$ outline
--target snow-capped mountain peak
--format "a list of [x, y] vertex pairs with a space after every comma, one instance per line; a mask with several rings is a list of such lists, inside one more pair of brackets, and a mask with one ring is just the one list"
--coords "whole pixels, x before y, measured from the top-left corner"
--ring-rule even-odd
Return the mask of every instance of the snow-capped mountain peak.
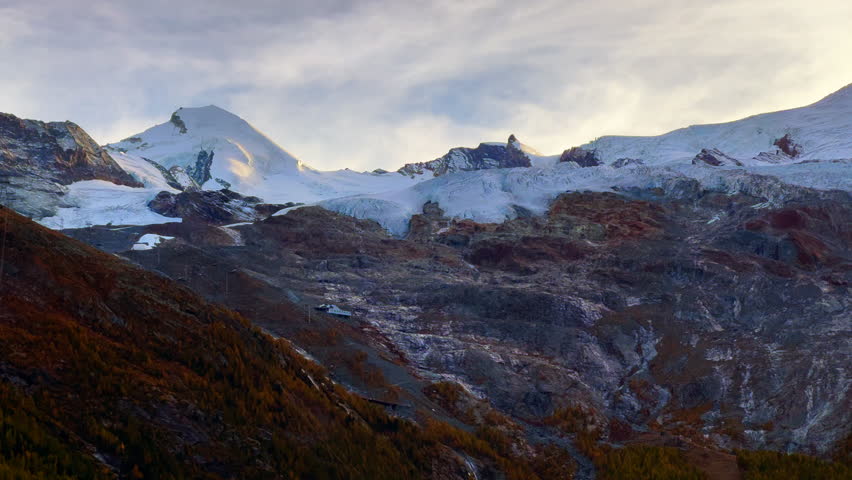
[[[274, 144], [271, 140], [241, 117], [213, 104], [201, 107], [179, 107], [172, 115], [169, 121], [176, 130], [186, 134], [218, 134], [235, 135], [239, 133], [250, 134], [263, 138]], [[282, 148], [276, 145], [277, 148]]]
[[402, 189], [420, 181], [394, 173], [359, 173], [347, 169], [335, 171], [318, 171], [304, 164], [242, 118], [216, 105], [194, 108], [180, 108], [172, 113], [165, 122], [116, 143], [107, 145], [106, 149], [120, 167], [145, 188], [120, 188], [106, 182], [78, 182], [68, 187], [63, 199], [63, 205], [54, 216], [43, 218], [41, 222], [54, 228], [73, 228], [93, 224], [149, 224], [181, 220], [155, 213], [148, 205], [163, 192], [175, 194], [181, 191], [226, 189], [273, 204], [317, 202], [324, 199]]
[[156, 162], [166, 168], [180, 167], [189, 172], [198, 183], [206, 188], [231, 188], [248, 192], [263, 181], [266, 176], [278, 174], [295, 174], [306, 168], [301, 162], [240, 117], [217, 106], [210, 105], [196, 108], [180, 108], [173, 113], [168, 121], [116, 143], [108, 145], [111, 150], [133, 154]]

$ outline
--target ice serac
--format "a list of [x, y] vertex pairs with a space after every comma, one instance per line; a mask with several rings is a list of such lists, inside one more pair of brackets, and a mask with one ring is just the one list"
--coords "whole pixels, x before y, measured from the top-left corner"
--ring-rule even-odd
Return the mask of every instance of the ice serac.
[[180, 108], [172, 114], [168, 121], [116, 143], [107, 146], [111, 149], [138, 155], [154, 161], [166, 168], [181, 167], [191, 176], [193, 180], [207, 189], [230, 188], [248, 193], [269, 175], [286, 174], [296, 174], [305, 168], [298, 159], [291, 155], [240, 117], [216, 106], [210, 106], [194, 108]]
[[22, 119], [10, 114], [0, 114], [0, 180], [4, 185], [3, 201], [26, 215], [39, 217], [48, 214], [55, 209], [65, 185], [84, 180], [100, 180], [131, 187], [139, 187], [143, 185], [122, 169], [109, 154], [100, 147], [82, 128], [71, 122], [46, 122]]
[[531, 159], [528, 153], [534, 152], [518, 141], [515, 136], [511, 135], [506, 144], [490, 143], [481, 143], [476, 148], [458, 147], [452, 149], [445, 155], [432, 161], [407, 164], [399, 169], [399, 173], [409, 176], [423, 175], [431, 172], [431, 176], [435, 177], [456, 172], [500, 168], [531, 167]]
[[717, 149], [734, 158], [748, 160], [758, 157], [754, 163], [778, 163], [794, 161], [850, 158], [852, 149], [852, 84], [817, 102], [804, 107], [752, 116], [734, 122], [690, 126], [657, 136], [604, 136], [581, 147], [590, 150], [594, 150], [602, 161], [608, 164], [625, 157], [643, 159], [649, 164], [663, 164], [687, 162], [703, 149]]

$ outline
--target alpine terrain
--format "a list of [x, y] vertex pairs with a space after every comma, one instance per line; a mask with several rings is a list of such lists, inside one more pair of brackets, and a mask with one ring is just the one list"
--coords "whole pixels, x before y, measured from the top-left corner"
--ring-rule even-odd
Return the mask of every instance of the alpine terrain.
[[116, 143], [99, 146], [76, 123], [46, 123], [0, 114], [0, 191], [2, 238], [0, 273], [0, 478], [286, 478], [669, 479], [851, 478], [852, 472], [852, 84], [811, 105], [720, 124], [692, 126], [654, 137], [606, 136], [547, 155], [516, 138], [451, 149], [440, 158], [402, 165], [397, 171], [317, 171], [286, 151], [238, 116], [215, 106], [177, 109], [165, 122]]

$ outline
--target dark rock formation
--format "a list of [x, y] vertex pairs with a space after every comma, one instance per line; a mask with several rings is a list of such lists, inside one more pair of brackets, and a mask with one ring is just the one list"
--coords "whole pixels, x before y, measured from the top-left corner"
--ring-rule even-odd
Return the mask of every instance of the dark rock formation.
[[117, 184], [138, 187], [143, 185], [124, 171], [83, 129], [71, 122], [45, 122], [20, 119], [10, 114], [0, 114], [0, 175], [28, 176], [39, 177], [63, 185], [83, 180], [105, 180]]
[[792, 158], [799, 156], [802, 152], [802, 146], [794, 141], [790, 134], [788, 133], [782, 137], [774, 141], [773, 145], [777, 146], [782, 152]]
[[166, 217], [179, 217], [185, 221], [206, 223], [216, 225], [261, 220], [282, 209], [297, 205], [292, 203], [286, 204], [265, 204], [259, 197], [243, 196], [238, 193], [228, 190], [213, 191], [209, 190], [190, 190], [175, 194], [164, 191], [159, 193], [148, 205], [151, 210]]
[[211, 178], [210, 169], [213, 161], [214, 153], [213, 151], [199, 150], [195, 164], [188, 167], [186, 171], [189, 176], [197, 185], [201, 186]]
[[514, 134], [511, 134], [507, 142], [506, 149], [506, 159], [502, 162], [505, 166], [500, 168], [523, 167], [531, 167], [530, 160], [527, 154], [523, 151], [521, 143], [517, 139]]
[[10, 114], [0, 114], [0, 195], [0, 202], [29, 217], [38, 218], [54, 215], [66, 190], [64, 186], [81, 180], [103, 180], [122, 185], [141, 187], [141, 183], [126, 172], [76, 124], [69, 122], [44, 122], [20, 119]]
[[410, 176], [422, 174], [428, 171], [437, 176], [455, 172], [499, 168], [530, 167], [530, 159], [521, 149], [520, 144], [513, 134], [505, 145], [489, 143], [482, 143], [476, 148], [459, 147], [451, 149], [448, 153], [437, 159], [427, 162], [407, 164], [399, 169], [399, 173]]
[[559, 162], [573, 162], [582, 167], [591, 167], [598, 166], [602, 164], [601, 160], [597, 158], [596, 152], [586, 150], [580, 147], [572, 147], [561, 154]]
[[[157, 168], [170, 187], [179, 190], [184, 190], [186, 187], [177, 179], [176, 175], [183, 171], [178, 167], [172, 167], [172, 169], [167, 169], [157, 162], [144, 157], [141, 158], [147, 162], [156, 168]], [[197, 184], [193, 186], [197, 189]]]
[[175, 111], [170, 118], [170, 122], [179, 130], [180, 134], [184, 134], [187, 133], [187, 129], [185, 123]]
[[701, 150], [692, 160], [692, 164], [697, 165], [722, 166], [743, 166], [742, 162], [725, 154], [717, 149], [705, 149], [707, 148]]

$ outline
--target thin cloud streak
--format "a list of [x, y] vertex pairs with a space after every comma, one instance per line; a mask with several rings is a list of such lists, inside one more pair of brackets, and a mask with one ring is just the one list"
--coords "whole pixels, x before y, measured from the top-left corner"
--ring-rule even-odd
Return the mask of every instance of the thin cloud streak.
[[85, 16], [69, 1], [0, 3], [0, 60], [15, 73], [0, 77], [0, 111], [43, 120], [70, 119], [79, 123], [101, 142], [114, 141], [164, 121], [177, 106], [216, 104], [236, 112], [307, 163], [319, 168], [391, 169], [407, 162], [429, 160], [456, 146], [506, 138], [511, 132], [543, 152], [554, 153], [604, 134], [657, 134], [691, 124], [733, 120], [750, 114], [808, 104], [852, 81], [852, 65], [847, 60], [852, 34], [845, 19], [852, 18], [849, 2], [742, 1], [562, 1], [508, 2], [496, 1], [446, 2], [287, 2], [148, 2], [88, 1]]

